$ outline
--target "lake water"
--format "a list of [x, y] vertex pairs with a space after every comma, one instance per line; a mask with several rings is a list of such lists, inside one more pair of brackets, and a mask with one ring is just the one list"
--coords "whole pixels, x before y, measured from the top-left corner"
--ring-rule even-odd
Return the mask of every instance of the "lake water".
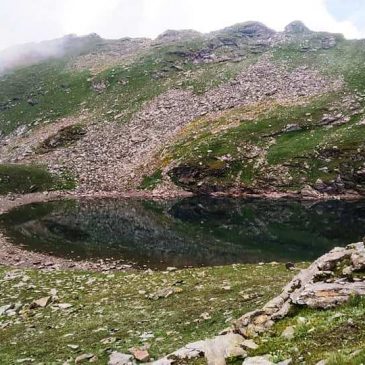
[[365, 233], [365, 201], [351, 202], [336, 201], [320, 202], [275, 201], [251, 199], [188, 198], [183, 200], [160, 202], [145, 200], [100, 199], [96, 200], [69, 200], [32, 204], [15, 209], [0, 218], [0, 227], [13, 243], [21, 245], [27, 249], [75, 259], [90, 259], [111, 258], [121, 260], [139, 267], [149, 267], [162, 270], [168, 266], [182, 267], [191, 266], [207, 266], [237, 263], [279, 262], [313, 260], [333, 247], [361, 240]]

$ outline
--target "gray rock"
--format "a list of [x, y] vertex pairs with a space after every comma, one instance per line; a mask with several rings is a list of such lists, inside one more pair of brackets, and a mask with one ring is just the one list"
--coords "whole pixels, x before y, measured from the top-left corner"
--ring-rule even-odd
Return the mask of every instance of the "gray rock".
[[270, 359], [270, 357], [266, 355], [267, 356], [262, 356], [250, 357], [246, 358], [243, 362], [243, 365], [274, 365], [274, 364]]
[[253, 350], [256, 350], [259, 346], [252, 340], [245, 340], [244, 342], [243, 340], [242, 347], [245, 348]]
[[296, 34], [301, 33], [308, 33], [310, 32], [309, 28], [306, 27], [303, 22], [299, 21], [293, 21], [286, 26], [284, 30], [285, 33], [292, 33]]
[[120, 353], [121, 352], [112, 352], [109, 359], [108, 364], [109, 365], [133, 365], [136, 363], [135, 362], [132, 355]]
[[294, 338], [295, 330], [294, 326], [289, 326], [285, 328], [281, 335], [283, 337], [290, 340]]
[[324, 282], [313, 283], [306, 285], [300, 294], [292, 298], [293, 303], [301, 305], [305, 305], [311, 308], [322, 308], [324, 309], [334, 307], [349, 300], [352, 295], [365, 295], [365, 282], [363, 281], [355, 282], [337, 281], [333, 283], [322, 283]]
[[94, 354], [90, 353], [86, 353], [88, 354], [83, 354], [76, 357], [75, 362], [75, 364], [79, 364], [82, 363], [87, 362], [94, 357]]
[[207, 361], [208, 365], [225, 365], [225, 359], [238, 356], [243, 357], [248, 356], [242, 345], [245, 339], [240, 334], [228, 333], [227, 334], [215, 337], [215, 338], [202, 341], [198, 341], [187, 345], [162, 359], [154, 362], [151, 364], [158, 365], [172, 364], [172, 359], [177, 358], [183, 360], [190, 360], [196, 358], [205, 357]]
[[10, 304], [9, 305], [5, 305], [0, 307], [0, 316], [4, 315], [4, 313], [5, 315], [7, 311], [15, 307], [13, 306], [15, 305]]
[[38, 308], [36, 307], [44, 308], [48, 306], [51, 301], [52, 297], [51, 296], [47, 296], [34, 301], [31, 305], [32, 308]]
[[294, 124], [290, 124], [286, 125], [284, 129], [283, 130], [284, 133], [292, 132], [301, 130], [302, 128], [298, 125], [300, 124], [292, 123]]

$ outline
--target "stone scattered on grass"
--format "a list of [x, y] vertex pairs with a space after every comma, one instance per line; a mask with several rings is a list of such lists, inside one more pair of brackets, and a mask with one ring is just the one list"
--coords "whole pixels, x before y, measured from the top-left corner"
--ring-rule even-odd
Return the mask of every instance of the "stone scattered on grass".
[[86, 362], [90, 362], [90, 360], [94, 358], [94, 354], [90, 353], [85, 353], [87, 354], [84, 354], [77, 356], [75, 360], [75, 364], [80, 364]]
[[79, 345], [71, 344], [69, 344], [66, 346], [73, 350], [75, 350], [79, 349]]
[[33, 363], [35, 360], [32, 358], [24, 358], [16, 360], [16, 363], [20, 364], [27, 363]]
[[38, 307], [43, 308], [47, 307], [50, 303], [52, 299], [51, 295], [46, 297], [43, 297], [39, 299], [34, 301], [31, 305], [30, 308], [36, 308]]
[[294, 326], [289, 326], [285, 328], [281, 335], [283, 337], [287, 339], [289, 339], [289, 340], [294, 338], [295, 330]]
[[175, 293], [175, 289], [170, 287], [166, 287], [168, 288], [164, 288], [160, 289], [154, 293], [149, 295], [148, 298], [154, 300], [162, 299], [163, 298], [167, 298]]
[[72, 307], [73, 307], [73, 305], [68, 303], [61, 303], [56, 305], [61, 309], [66, 310], [64, 309], [68, 309]]
[[120, 353], [121, 352], [112, 352], [109, 358], [108, 365], [133, 365], [136, 363], [135, 362], [132, 355]]
[[140, 362], [147, 362], [150, 360], [150, 356], [148, 351], [146, 349], [142, 348], [132, 348], [129, 350], [134, 357], [134, 358]]

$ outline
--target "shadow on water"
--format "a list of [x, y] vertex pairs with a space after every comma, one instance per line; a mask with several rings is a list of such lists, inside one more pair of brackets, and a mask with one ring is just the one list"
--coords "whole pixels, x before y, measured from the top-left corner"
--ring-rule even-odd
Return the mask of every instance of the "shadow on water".
[[91, 259], [110, 258], [122, 260], [140, 267], [145, 266], [155, 268], [218, 265], [237, 263], [250, 263], [274, 261], [295, 261], [312, 260], [335, 246], [361, 240], [365, 232], [365, 201], [350, 202], [334, 201], [311, 203], [292, 201], [275, 201], [252, 199], [189, 198], [178, 201], [160, 202], [141, 200], [100, 199], [96, 200], [69, 200], [32, 204], [14, 209], [0, 218], [0, 224], [5, 233], [15, 244], [19, 244], [28, 249], [74, 259]]

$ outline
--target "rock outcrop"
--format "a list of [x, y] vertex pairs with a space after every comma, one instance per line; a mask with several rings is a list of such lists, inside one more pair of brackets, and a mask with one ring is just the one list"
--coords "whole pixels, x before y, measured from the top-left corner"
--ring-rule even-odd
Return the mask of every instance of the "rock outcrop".
[[[246, 314], [234, 322], [233, 327], [226, 330], [220, 335], [212, 339], [191, 343], [160, 360], [153, 362], [154, 365], [167, 365], [176, 364], [180, 361], [195, 358], [205, 357], [209, 365], [226, 365], [225, 359], [236, 356], [246, 357], [247, 339], [253, 338], [263, 333], [273, 326], [275, 322], [285, 317], [293, 306], [306, 306], [312, 308], [330, 308], [344, 303], [352, 296], [365, 295], [365, 277], [360, 278], [353, 274], [365, 272], [365, 250], [364, 243], [355, 243], [343, 248], [335, 248], [312, 263], [308, 268], [303, 270], [293, 278], [291, 282], [285, 287], [280, 295], [270, 301], [262, 308]], [[245, 358], [244, 364], [263, 364], [268, 365], [273, 364], [268, 357]], [[290, 364], [290, 359], [280, 364]]]
[[308, 33], [310, 32], [309, 28], [306, 27], [303, 22], [299, 21], [294, 21], [290, 23], [285, 27], [285, 33], [299, 34], [300, 33]]

